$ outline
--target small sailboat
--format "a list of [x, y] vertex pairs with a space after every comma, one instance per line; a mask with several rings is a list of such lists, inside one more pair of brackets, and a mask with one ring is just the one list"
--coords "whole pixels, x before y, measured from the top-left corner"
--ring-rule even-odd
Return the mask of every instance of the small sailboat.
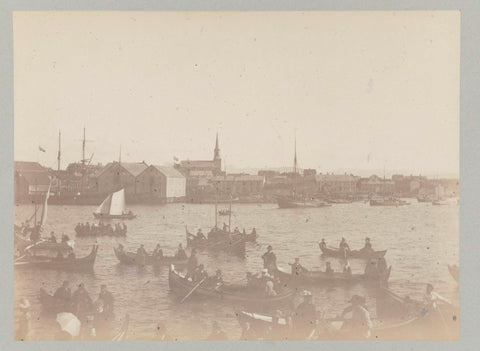
[[131, 211], [126, 212], [125, 207], [125, 194], [124, 189], [122, 189], [109, 195], [93, 213], [94, 217], [98, 219], [132, 219], [136, 217]]

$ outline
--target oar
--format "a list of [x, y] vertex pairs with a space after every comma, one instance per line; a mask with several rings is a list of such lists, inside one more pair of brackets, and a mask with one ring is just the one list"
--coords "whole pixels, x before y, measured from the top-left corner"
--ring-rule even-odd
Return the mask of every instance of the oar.
[[192, 289], [180, 302], [181, 303], [183, 303], [197, 288], [203, 283], [206, 278], [203, 278], [199, 283], [195, 285]]

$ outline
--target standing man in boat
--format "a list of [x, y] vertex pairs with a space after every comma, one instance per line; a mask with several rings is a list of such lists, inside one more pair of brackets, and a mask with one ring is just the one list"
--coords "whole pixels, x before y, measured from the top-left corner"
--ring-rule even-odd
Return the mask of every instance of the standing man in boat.
[[291, 264], [291, 275], [294, 277], [298, 277], [304, 272], [305, 268], [299, 263], [300, 258], [296, 257], [298, 258], [295, 258], [295, 262]]
[[357, 295], [353, 295], [349, 302], [351, 305], [345, 308], [341, 315], [343, 319], [346, 314], [351, 313], [352, 316], [351, 319], [345, 321], [342, 329], [348, 330], [353, 338], [360, 339], [366, 339], [370, 337], [371, 333], [372, 324], [369, 312], [365, 305], [366, 301], [364, 297]]
[[157, 244], [152, 254], [153, 258], [156, 260], [163, 259], [163, 251], [160, 246], [160, 244]]
[[365, 250], [372, 251], [372, 248], [371, 239], [368, 237], [365, 238], [365, 243], [363, 249], [361, 250]]
[[84, 283], [80, 283], [78, 286], [77, 290], [72, 294], [72, 300], [76, 307], [76, 312], [75, 314], [80, 318], [84, 316], [89, 312], [92, 310], [93, 304], [92, 300], [84, 286]]
[[264, 264], [264, 268], [270, 269], [271, 268], [276, 269], [277, 265], [276, 264], [276, 256], [273, 251], [273, 249], [271, 245], [268, 245], [267, 250], [262, 256], [262, 257]]
[[187, 271], [186, 278], [190, 278], [189, 277], [193, 278], [195, 271], [198, 265], [198, 259], [196, 255], [196, 248], [192, 249], [191, 254], [188, 260], [187, 265]]
[[53, 297], [57, 299], [60, 303], [66, 312], [69, 308], [71, 303], [71, 291], [69, 287], [69, 282], [67, 281], [63, 281], [62, 286], [57, 289], [54, 294]]
[[177, 250], [175, 257], [180, 260], [187, 259], [187, 255], [184, 249], [183, 248], [182, 244], [180, 243]]
[[322, 238], [322, 239], [319, 245], [320, 245], [320, 247], [322, 250], [327, 248], [327, 246], [324, 238]]
[[344, 237], [342, 237], [339, 247], [341, 253], [346, 257], [347, 254], [350, 250], [350, 248]]
[[305, 290], [303, 293], [303, 302], [296, 308], [295, 313], [293, 319], [293, 326], [295, 337], [299, 339], [307, 339], [312, 333], [316, 329], [317, 319], [317, 314], [315, 306], [313, 303], [313, 297], [310, 291]]
[[101, 300], [103, 303], [103, 311], [106, 316], [110, 316], [113, 315], [114, 305], [114, 298], [112, 294], [107, 289], [107, 285], [103, 284], [102, 283], [100, 292], [97, 300]]

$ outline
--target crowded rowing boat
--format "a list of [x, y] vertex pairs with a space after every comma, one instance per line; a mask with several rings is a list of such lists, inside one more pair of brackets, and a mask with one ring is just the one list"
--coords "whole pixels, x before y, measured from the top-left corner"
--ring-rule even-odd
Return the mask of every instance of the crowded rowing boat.
[[151, 254], [148, 254], [143, 245], [138, 248], [136, 252], [131, 252], [125, 251], [123, 245], [119, 243], [118, 247], [114, 248], [114, 252], [119, 261], [124, 264], [145, 266], [146, 265], [168, 265], [172, 264], [179, 265], [186, 264], [188, 260], [188, 257], [186, 253], [181, 244], [179, 244], [177, 251], [174, 256], [165, 256], [159, 244], [155, 248]]
[[114, 225], [114, 226], [110, 224], [106, 224], [101, 220], [98, 225], [96, 224], [91, 224], [88, 222], [84, 224], [78, 223], [75, 229], [76, 234], [78, 237], [87, 236], [126, 236], [127, 231], [127, 227], [123, 222], [122, 224], [118, 223]]
[[351, 250], [348, 244], [343, 237], [340, 243], [339, 248], [328, 248], [324, 238], [319, 244], [319, 246], [324, 256], [351, 259], [351, 258], [366, 259], [379, 258], [385, 256], [387, 250], [379, 251], [373, 251], [370, 238], [366, 237], [365, 240], [365, 244], [363, 248], [359, 250]]

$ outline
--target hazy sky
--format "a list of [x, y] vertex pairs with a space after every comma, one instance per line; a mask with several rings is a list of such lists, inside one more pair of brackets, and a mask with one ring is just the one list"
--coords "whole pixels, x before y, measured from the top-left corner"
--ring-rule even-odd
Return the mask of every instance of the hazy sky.
[[[93, 163], [117, 160], [122, 145], [122, 161], [143, 161], [156, 164], [171, 163], [174, 156], [184, 159], [212, 159], [216, 131], [220, 138], [221, 154], [229, 167], [284, 167], [292, 165], [295, 130], [299, 166], [324, 172], [343, 169], [392, 169], [424, 174], [459, 173], [459, 86], [460, 12], [161, 12], [16, 12], [14, 16], [14, 63], [15, 159], [39, 161], [44, 165], [55, 167], [59, 128], [62, 132], [62, 167], [81, 158], [81, 141], [84, 125], [87, 130], [87, 157], [94, 153]], [[39, 145], [46, 149], [46, 153], [38, 152]]]

